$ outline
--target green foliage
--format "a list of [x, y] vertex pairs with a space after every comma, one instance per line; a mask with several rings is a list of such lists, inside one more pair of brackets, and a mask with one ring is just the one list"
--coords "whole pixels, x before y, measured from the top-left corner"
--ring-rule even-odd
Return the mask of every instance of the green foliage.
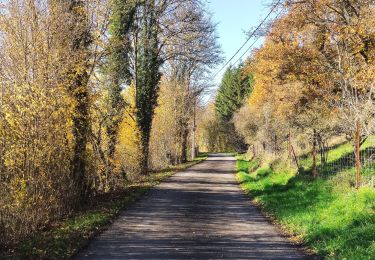
[[253, 83], [253, 79], [252, 75], [243, 75], [243, 69], [241, 65], [237, 67], [229, 67], [223, 76], [223, 78], [216, 97], [215, 103], [215, 107], [218, 118], [222, 121], [227, 122], [231, 120], [234, 114], [243, 104], [246, 99], [250, 94], [252, 90]]
[[[312, 180], [309, 176], [297, 175], [291, 171], [274, 170], [269, 167], [262, 167], [254, 170], [253, 166], [258, 164], [253, 161], [248, 161], [239, 155], [237, 162], [238, 178], [243, 189], [258, 203], [290, 232], [321, 256], [334, 259], [369, 259], [375, 255], [375, 191], [370, 188], [362, 188], [357, 190], [335, 182], [335, 180], [322, 179]], [[344, 149], [340, 147], [335, 151], [338, 153]], [[252, 171], [247, 170], [252, 167]]]
[[242, 137], [237, 134], [232, 119], [235, 112], [241, 108], [245, 101], [252, 91], [253, 81], [252, 75], [244, 75], [243, 65], [236, 67], [229, 67], [224, 75], [215, 100], [216, 123], [219, 126], [214, 129], [217, 133], [210, 137], [216, 143], [221, 143], [220, 151], [235, 151], [242, 152], [246, 150], [247, 146]]
[[[334, 146], [334, 149], [329, 149], [327, 160], [325, 164], [322, 164], [321, 160], [318, 159], [317, 162], [318, 175], [323, 176], [336, 175], [334, 179], [344, 179], [347, 181], [346, 186], [353, 185], [355, 180], [354, 178], [356, 170], [355, 167], [355, 159], [354, 148], [352, 142], [345, 142]], [[373, 166], [371, 164], [365, 163], [366, 159], [364, 155], [368, 149], [372, 149], [374, 144], [372, 140], [373, 136], [368, 139], [361, 145], [360, 150], [362, 155], [362, 159], [361, 172], [362, 180], [370, 180], [375, 174], [373, 170]], [[312, 157], [311, 153], [309, 153], [304, 155], [299, 158], [299, 163], [309, 175], [312, 171]], [[353, 162], [348, 164], [348, 161]], [[336, 174], [341, 173], [343, 174]]]
[[109, 109], [108, 110], [109, 114], [106, 121], [106, 130], [109, 140], [108, 155], [112, 162], [114, 156], [117, 140], [118, 128], [122, 118], [122, 114], [125, 106], [125, 102], [121, 93], [123, 84], [129, 83], [130, 75], [129, 67], [131, 47], [129, 36], [129, 33], [133, 25], [136, 8], [136, 3], [133, 1], [126, 1], [116, 0], [113, 1], [109, 32], [111, 36], [110, 40], [108, 61], [106, 71], [110, 78], [110, 82], [108, 86]]
[[115, 0], [112, 4], [112, 15], [111, 13], [109, 32], [111, 36], [110, 40], [109, 53], [108, 70], [116, 84], [119, 85], [126, 82], [130, 78], [129, 65], [129, 61], [130, 57], [129, 54], [131, 50], [129, 35], [129, 31], [132, 29], [136, 7], [135, 1], [131, 1]]
[[154, 0], [147, 0], [142, 3], [142, 7], [141, 24], [138, 25], [141, 30], [137, 48], [136, 75], [135, 81], [136, 91], [136, 119], [140, 134], [141, 149], [143, 158], [141, 159], [140, 168], [142, 174], [147, 174], [148, 167], [149, 144], [153, 115], [157, 103], [157, 99], [160, 79], [161, 75], [159, 69], [162, 63], [159, 53], [159, 39], [157, 17], [157, 8]]

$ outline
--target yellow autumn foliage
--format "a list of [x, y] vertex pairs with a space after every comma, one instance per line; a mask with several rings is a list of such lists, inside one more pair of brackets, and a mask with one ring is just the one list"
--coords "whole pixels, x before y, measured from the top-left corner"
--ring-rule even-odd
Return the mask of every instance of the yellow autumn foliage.
[[244, 69], [248, 73], [253, 73], [255, 83], [253, 91], [245, 107], [241, 109], [235, 118], [237, 129], [249, 143], [273, 154], [278, 152], [280, 147], [290, 134], [299, 140], [299, 147], [310, 147], [313, 138], [317, 138], [322, 146], [331, 137], [341, 135], [349, 137], [353, 136], [356, 121], [361, 122], [361, 129], [368, 134], [375, 132], [373, 113], [375, 106], [373, 95], [375, 88], [374, 72], [375, 40], [374, 28], [375, 24], [375, 11], [371, 1], [354, 1], [349, 7], [342, 1], [323, 0], [313, 1], [288, 1], [284, 7], [286, 12], [273, 22], [262, 46], [253, 52]]
[[155, 111], [152, 127], [150, 145], [150, 166], [154, 169], [160, 169], [172, 165], [180, 163], [188, 159], [191, 148], [191, 128], [193, 112], [193, 102], [191, 92], [190, 93], [186, 82], [173, 79], [167, 77], [163, 77], [160, 83], [160, 90], [158, 100], [158, 105]]
[[136, 111], [135, 102], [135, 88], [132, 83], [124, 92], [124, 96], [127, 106], [124, 112], [123, 119], [120, 125], [119, 129], [118, 138], [117, 157], [129, 178], [136, 178], [139, 170], [140, 146], [140, 136], [138, 131], [136, 119], [135, 115]]

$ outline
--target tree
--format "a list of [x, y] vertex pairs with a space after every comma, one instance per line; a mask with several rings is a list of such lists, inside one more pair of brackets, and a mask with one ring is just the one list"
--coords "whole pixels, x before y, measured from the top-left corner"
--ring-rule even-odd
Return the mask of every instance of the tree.
[[140, 173], [144, 175], [148, 173], [148, 169], [149, 143], [153, 116], [154, 110], [157, 104], [157, 98], [160, 75], [159, 69], [162, 63], [159, 53], [159, 49], [160, 41], [158, 32], [159, 32], [157, 16], [158, 12], [158, 7], [155, 0], [147, 0], [142, 3], [140, 10], [138, 11], [137, 28], [139, 31], [136, 37], [136, 47], [135, 67], [136, 73], [134, 79], [136, 91], [135, 97], [136, 109], [136, 121], [140, 136], [140, 148], [141, 152], [140, 165]]
[[215, 109], [219, 124], [221, 125], [220, 129], [226, 134], [229, 141], [232, 147], [237, 150], [241, 150], [245, 149], [245, 144], [241, 137], [235, 134], [235, 129], [234, 125], [232, 121], [234, 113], [240, 109], [251, 92], [253, 83], [253, 78], [251, 74], [247, 75], [243, 75], [243, 66], [241, 65], [237, 67], [232, 67], [228, 68], [224, 75], [215, 100]]
[[[210, 15], [204, 11], [204, 7], [193, 2], [184, 6], [178, 14], [179, 16], [178, 20], [184, 21], [184, 27], [187, 32], [183, 36], [183, 38], [176, 37], [173, 41], [169, 40], [173, 45], [172, 50], [167, 49], [166, 54], [174, 58], [169, 59], [163, 68], [164, 75], [168, 81], [167, 85], [175, 93], [172, 97], [174, 106], [173, 110], [175, 114], [175, 127], [177, 130], [175, 143], [179, 145], [180, 151], [174, 155], [176, 163], [187, 161], [188, 147], [189, 142], [188, 137], [190, 132], [193, 140], [195, 133], [195, 128], [194, 124], [196, 107], [199, 102], [199, 97], [210, 87], [206, 73], [221, 60], [221, 52], [217, 42], [215, 27], [210, 18]], [[192, 143], [191, 154], [196, 149], [192, 139]], [[191, 122], [191, 127], [188, 126]]]
[[86, 175], [86, 148], [88, 140], [89, 126], [89, 95], [90, 93], [88, 84], [89, 82], [89, 70], [90, 46], [93, 42], [85, 8], [85, 3], [81, 0], [71, 0], [67, 2], [58, 2], [61, 6], [62, 11], [66, 13], [68, 31], [64, 31], [68, 34], [59, 36], [62, 45], [70, 46], [66, 53], [72, 57], [68, 61], [66, 81], [68, 92], [72, 99], [72, 117], [73, 151], [72, 168], [74, 185], [79, 197], [79, 201], [83, 200], [87, 191], [87, 184], [85, 179]]
[[[161, 1], [151, 0], [147, 0], [142, 2], [138, 2], [133, 29], [130, 37], [132, 41], [132, 55], [131, 78], [134, 83], [136, 91], [136, 119], [140, 137], [140, 149], [142, 153], [140, 160], [140, 172], [145, 175], [148, 170], [150, 132], [152, 128], [152, 122], [155, 108], [157, 104], [157, 99], [159, 88], [159, 84], [163, 67], [167, 61], [176, 60], [184, 60], [193, 64], [189, 69], [189, 73], [184, 76], [192, 75], [195, 69], [206, 60], [207, 62], [210, 53], [208, 49], [214, 50], [218, 48], [215, 43], [216, 37], [213, 32], [213, 27], [211, 23], [203, 23], [205, 18], [200, 10], [202, 10], [202, 4], [197, 0], [181, 1], [167, 0]], [[195, 46], [198, 48], [192, 52], [193, 48], [187, 46]], [[208, 38], [201, 37], [205, 34]]]
[[73, 152], [71, 165], [74, 184], [74, 188], [78, 194], [77, 204], [82, 203], [90, 189], [90, 177], [86, 170], [92, 166], [88, 160], [89, 154], [88, 147], [92, 124], [90, 112], [93, 104], [92, 94], [95, 86], [92, 76], [96, 73], [98, 65], [103, 57], [104, 50], [103, 45], [105, 41], [104, 36], [107, 30], [108, 20], [108, 7], [106, 1], [97, 0], [88, 2], [80, 0], [76, 0], [64, 1], [56, 0], [51, 2], [52, 9], [51, 12], [54, 21], [66, 21], [66, 26], [55, 30], [54, 41], [61, 56], [60, 64], [61, 68], [59, 79], [59, 84], [64, 85], [69, 96], [70, 114], [70, 119], [72, 123], [72, 147]]
[[224, 75], [216, 97], [215, 104], [217, 114], [220, 119], [224, 121], [229, 121], [232, 119], [234, 112], [238, 110], [242, 106], [244, 102], [251, 92], [253, 82], [252, 75], [247, 75], [244, 77], [242, 73], [242, 64], [238, 68], [228, 68]]
[[125, 84], [129, 84], [130, 73], [129, 69], [131, 45], [129, 37], [129, 33], [132, 28], [133, 23], [136, 10], [136, 1], [129, 1], [115, 0], [112, 4], [112, 11], [109, 31], [111, 36], [110, 40], [109, 53], [107, 68], [107, 73], [110, 77], [110, 82], [108, 85], [108, 103], [109, 101], [108, 116], [106, 119], [106, 131], [109, 139], [108, 150], [108, 159], [109, 167], [108, 171], [111, 172], [113, 168], [113, 163], [117, 141], [117, 137], [119, 129], [119, 124], [121, 123], [125, 104], [122, 94], [122, 88]]

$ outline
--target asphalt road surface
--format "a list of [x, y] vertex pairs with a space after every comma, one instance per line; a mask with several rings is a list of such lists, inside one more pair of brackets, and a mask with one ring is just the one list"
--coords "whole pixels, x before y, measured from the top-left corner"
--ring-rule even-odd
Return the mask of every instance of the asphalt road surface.
[[235, 159], [231, 156], [223, 154], [211, 154], [207, 160], [173, 176], [167, 181], [154, 188], [149, 194], [121, 213], [120, 217], [103, 233], [91, 241], [87, 248], [83, 250], [77, 255], [75, 259], [221, 259], [300, 259], [307, 258], [299, 249], [279, 234], [273, 225], [268, 222], [250, 202], [237, 183], [234, 175]]

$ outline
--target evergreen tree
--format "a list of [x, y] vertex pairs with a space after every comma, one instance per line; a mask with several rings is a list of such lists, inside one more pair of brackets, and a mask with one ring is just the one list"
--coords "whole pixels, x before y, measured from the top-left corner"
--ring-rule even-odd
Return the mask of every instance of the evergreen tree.
[[235, 150], [240, 151], [245, 150], [247, 146], [242, 138], [236, 134], [234, 125], [232, 119], [235, 112], [240, 109], [246, 99], [252, 91], [253, 81], [252, 75], [243, 75], [243, 67], [241, 65], [237, 67], [229, 67], [224, 75], [216, 97], [215, 104], [216, 115], [218, 120], [219, 125], [218, 128], [221, 133], [221, 137], [225, 136], [226, 138], [225, 143], [228, 150]]
[[216, 97], [215, 103], [215, 107], [218, 118], [222, 121], [230, 121], [232, 118], [234, 113], [242, 106], [244, 101], [249, 95], [252, 89], [253, 81], [252, 75], [243, 75], [242, 70], [242, 65], [236, 67], [229, 67], [223, 76], [223, 78]]

